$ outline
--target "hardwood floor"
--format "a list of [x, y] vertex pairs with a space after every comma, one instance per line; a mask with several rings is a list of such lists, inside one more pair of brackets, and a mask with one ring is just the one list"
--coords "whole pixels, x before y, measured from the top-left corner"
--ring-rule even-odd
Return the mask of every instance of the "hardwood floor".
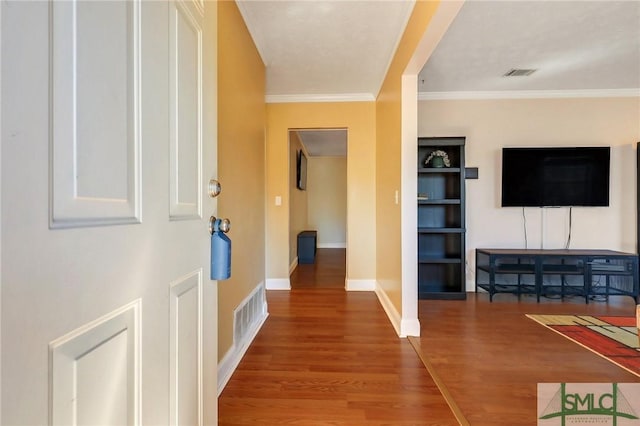
[[[487, 295], [470, 293], [467, 301], [419, 301], [419, 313], [422, 329], [420, 338], [398, 339], [374, 293], [344, 291], [344, 250], [320, 249], [313, 265], [300, 265], [291, 276], [292, 291], [267, 291], [269, 317], [219, 398], [219, 425], [226, 425], [428, 425], [536, 425], [536, 387], [538, 382], [640, 382], [639, 378], [525, 317], [529, 313], [634, 315], [635, 305], [630, 297], [613, 297], [607, 302], [594, 302], [587, 305], [581, 299], [548, 300], [536, 303], [535, 298], [497, 295], [490, 304]], [[440, 383], [463, 417], [458, 423], [435, 383]], [[421, 362], [416, 350], [433, 369], [435, 382]]]
[[311, 264], [299, 264], [290, 276], [290, 280], [292, 288], [333, 288], [344, 289], [345, 285], [346, 267], [346, 249], [318, 249], [316, 255], [315, 263]]
[[291, 277], [292, 291], [267, 291], [269, 317], [219, 398], [219, 425], [396, 425], [454, 425], [458, 424], [441, 394], [409, 342], [398, 338], [373, 292], [344, 292], [344, 250], [320, 249], [314, 265], [300, 265]]
[[491, 304], [486, 294], [469, 293], [467, 301], [419, 301], [419, 315], [421, 323], [421, 338], [409, 338], [422, 352], [471, 425], [536, 425], [537, 383], [614, 382], [640, 382], [640, 378], [525, 317], [525, 314], [598, 314], [633, 316], [635, 305], [630, 297], [612, 297], [608, 302], [593, 302], [587, 305], [581, 298], [558, 300], [544, 299], [537, 304], [534, 297], [523, 297], [519, 300], [513, 295], [497, 295]]

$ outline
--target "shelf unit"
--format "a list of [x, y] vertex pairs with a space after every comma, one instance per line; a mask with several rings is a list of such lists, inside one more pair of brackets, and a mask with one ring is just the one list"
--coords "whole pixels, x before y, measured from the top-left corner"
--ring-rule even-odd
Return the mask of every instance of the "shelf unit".
[[[417, 149], [417, 186], [418, 190], [417, 209], [418, 275], [418, 299], [465, 299], [465, 214], [464, 155], [465, 137], [440, 137], [438, 138], [419, 138]], [[450, 163], [449, 167], [433, 167], [430, 163], [425, 166], [425, 161], [432, 152], [438, 150], [446, 152]]]
[[491, 300], [496, 293], [528, 294], [535, 295], [539, 302], [541, 296], [562, 298], [570, 296], [584, 297], [587, 304], [592, 297], [606, 297], [619, 295], [633, 297], [637, 304], [640, 300], [638, 256], [634, 254], [608, 250], [535, 250], [503, 249], [476, 249], [476, 290], [482, 289], [488, 292]]

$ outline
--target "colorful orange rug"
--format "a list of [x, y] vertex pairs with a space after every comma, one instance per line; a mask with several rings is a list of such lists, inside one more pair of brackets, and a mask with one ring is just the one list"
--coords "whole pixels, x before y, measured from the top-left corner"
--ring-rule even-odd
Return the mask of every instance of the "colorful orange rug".
[[606, 359], [640, 377], [640, 342], [638, 336], [638, 330], [636, 326], [636, 318], [632, 317], [575, 315], [531, 315], [525, 315], [535, 321], [588, 349]]

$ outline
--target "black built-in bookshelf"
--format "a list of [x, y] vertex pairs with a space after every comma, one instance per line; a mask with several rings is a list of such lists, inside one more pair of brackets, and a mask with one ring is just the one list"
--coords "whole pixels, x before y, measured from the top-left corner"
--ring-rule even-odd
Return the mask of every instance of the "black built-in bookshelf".
[[[465, 270], [465, 171], [464, 155], [465, 137], [426, 137], [418, 139], [418, 172], [417, 176], [418, 198], [417, 202], [418, 276], [418, 299], [466, 299]], [[432, 152], [437, 150], [444, 151], [447, 155], [450, 165], [441, 167], [434, 167], [433, 162], [425, 165], [425, 161]]]

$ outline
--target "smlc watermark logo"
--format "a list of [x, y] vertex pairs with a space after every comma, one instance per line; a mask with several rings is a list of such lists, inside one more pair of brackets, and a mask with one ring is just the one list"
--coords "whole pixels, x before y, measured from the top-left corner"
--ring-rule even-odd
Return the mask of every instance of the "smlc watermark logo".
[[640, 383], [538, 383], [538, 426], [566, 425], [602, 425], [623, 426], [640, 425]]

